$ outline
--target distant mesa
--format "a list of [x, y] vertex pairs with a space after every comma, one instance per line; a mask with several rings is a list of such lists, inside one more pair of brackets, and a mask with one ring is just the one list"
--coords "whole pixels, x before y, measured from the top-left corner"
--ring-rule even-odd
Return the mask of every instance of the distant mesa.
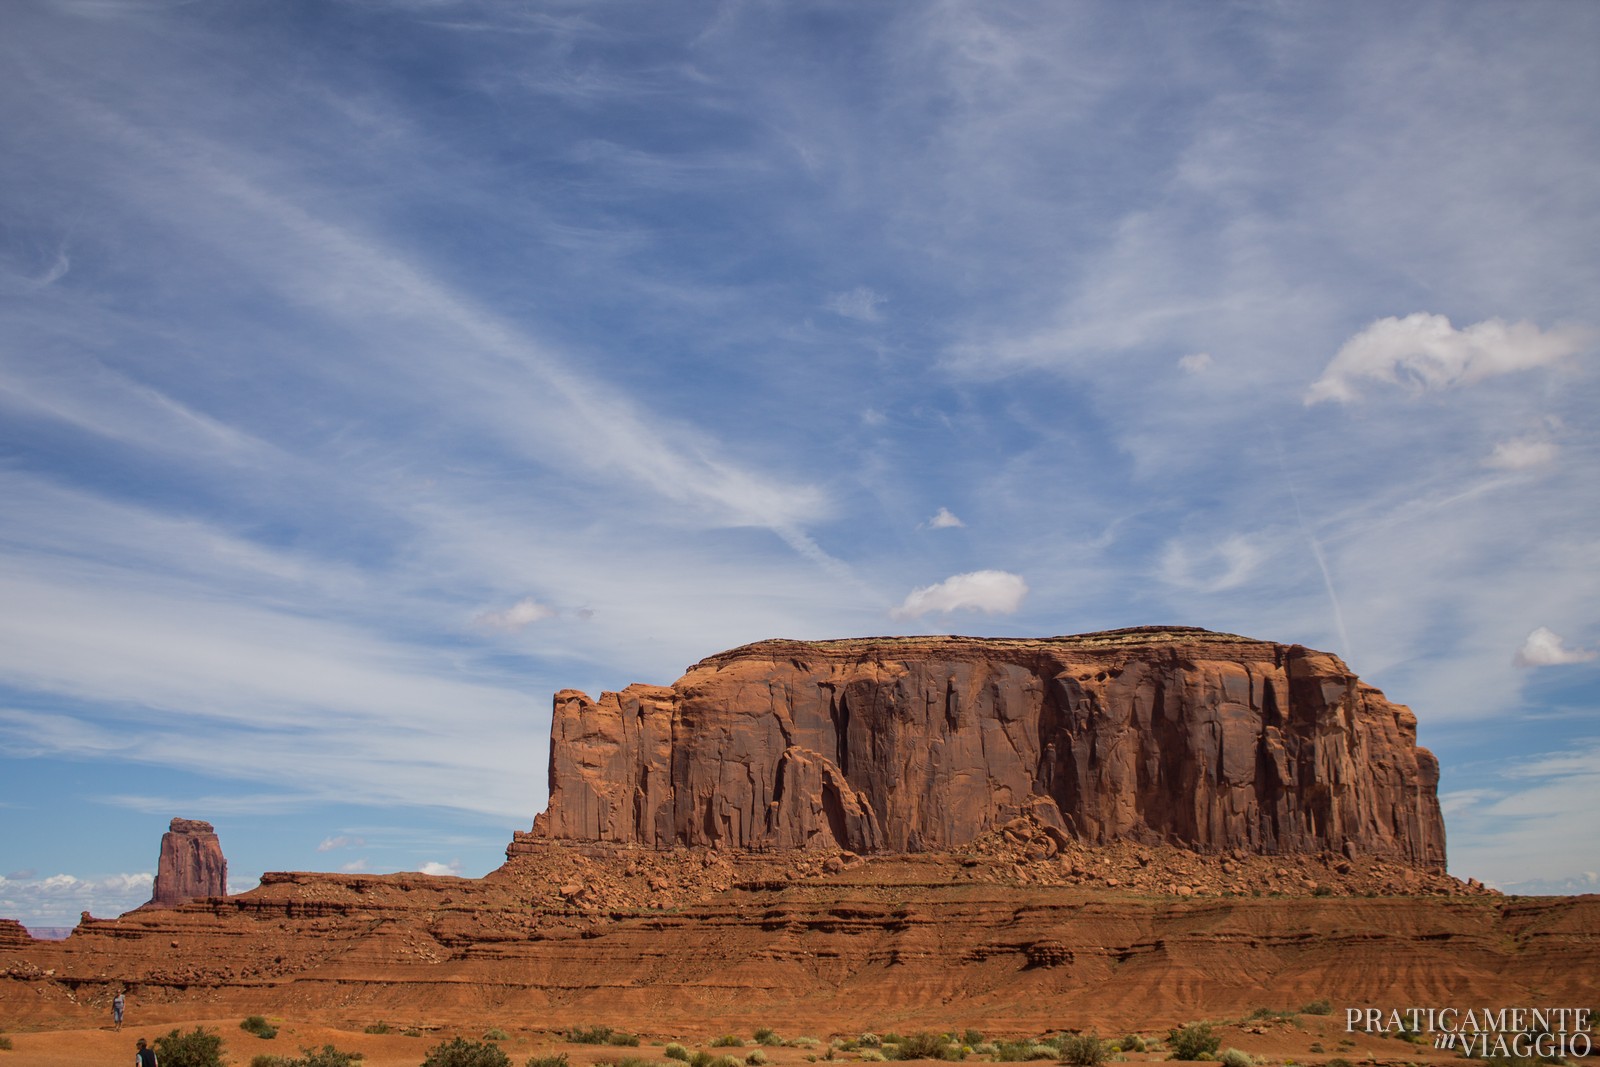
[[212, 823], [174, 817], [162, 839], [152, 898], [145, 907], [176, 907], [191, 899], [225, 896], [227, 891], [227, 864]]
[[1437, 797], [1438, 763], [1416, 740], [1416, 718], [1325, 652], [1188, 627], [1144, 627], [1076, 636], [1036, 639], [897, 637], [823, 641], [764, 641], [706, 658], [670, 687], [636, 685], [595, 699], [571, 689], [555, 694], [547, 808], [509, 852], [545, 839], [663, 848], [704, 846], [739, 850], [844, 849], [863, 854], [957, 849], [1022, 815], [1089, 846], [1122, 841], [1180, 846], [1202, 852], [1369, 855], [1431, 872], [1445, 868], [1445, 831]]

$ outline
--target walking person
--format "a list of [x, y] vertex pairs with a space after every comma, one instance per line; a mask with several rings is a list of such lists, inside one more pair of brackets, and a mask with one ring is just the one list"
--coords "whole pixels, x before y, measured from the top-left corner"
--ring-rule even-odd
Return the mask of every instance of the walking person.
[[158, 1058], [154, 1050], [147, 1047], [147, 1041], [143, 1038], [139, 1038], [136, 1044], [136, 1058], [134, 1067], [159, 1067]]
[[120, 1031], [122, 1027], [123, 1019], [125, 1008], [125, 996], [123, 991], [119, 990], [111, 1004], [114, 1026], [115, 1031]]

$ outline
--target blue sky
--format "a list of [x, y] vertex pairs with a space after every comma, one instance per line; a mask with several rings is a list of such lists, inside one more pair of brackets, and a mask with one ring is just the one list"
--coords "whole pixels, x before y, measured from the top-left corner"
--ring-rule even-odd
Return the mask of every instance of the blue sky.
[[550, 695], [672, 680], [699, 657], [752, 640], [911, 632], [1041, 636], [1155, 622], [1191, 624], [1328, 649], [1420, 716], [1422, 740], [1442, 757], [1452, 871], [1529, 892], [1595, 888], [1600, 794], [1600, 514], [1596, 358], [1600, 343], [1600, 6], [1568, 3], [511, 3], [470, 0], [18, 0], [5, 13], [0, 130], [0, 915], [56, 926], [142, 903], [168, 818], [215, 822], [239, 889], [272, 869], [488, 871], [544, 803]]

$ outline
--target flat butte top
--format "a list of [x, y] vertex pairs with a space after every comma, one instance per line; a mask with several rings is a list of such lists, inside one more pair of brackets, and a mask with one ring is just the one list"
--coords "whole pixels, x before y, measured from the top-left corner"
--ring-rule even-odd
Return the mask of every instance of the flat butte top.
[[689, 671], [719, 668], [742, 660], [867, 661], [883, 658], [979, 658], [1006, 661], [1024, 661], [1066, 654], [1121, 657], [1141, 649], [1195, 653], [1204, 658], [1224, 658], [1236, 661], [1277, 660], [1290, 645], [1190, 626], [1141, 626], [1082, 634], [1035, 638], [993, 638], [949, 635], [883, 636], [811, 641], [784, 639], [763, 640], [709, 656], [690, 667]]

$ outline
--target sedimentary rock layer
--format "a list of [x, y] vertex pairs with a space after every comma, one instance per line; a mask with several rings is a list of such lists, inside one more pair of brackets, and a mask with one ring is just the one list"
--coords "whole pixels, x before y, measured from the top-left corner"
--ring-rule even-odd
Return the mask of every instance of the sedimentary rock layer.
[[843, 848], [866, 854], [955, 848], [1024, 813], [1082, 842], [1172, 843], [1204, 850], [1380, 856], [1435, 871], [1445, 866], [1444, 828], [1436, 796], [1438, 762], [1416, 743], [1416, 719], [1326, 652], [1195, 629], [1152, 627], [1052, 639], [884, 638], [818, 642], [766, 641], [709, 657], [669, 687], [636, 685], [594, 699], [571, 689], [555, 695], [548, 810], [535, 819], [531, 838], [628, 844], [653, 848], [708, 846], [738, 849]]
[[227, 889], [227, 865], [212, 824], [204, 821], [174, 818], [162, 839], [152, 898], [147, 906], [172, 907], [195, 898], [226, 895]]

